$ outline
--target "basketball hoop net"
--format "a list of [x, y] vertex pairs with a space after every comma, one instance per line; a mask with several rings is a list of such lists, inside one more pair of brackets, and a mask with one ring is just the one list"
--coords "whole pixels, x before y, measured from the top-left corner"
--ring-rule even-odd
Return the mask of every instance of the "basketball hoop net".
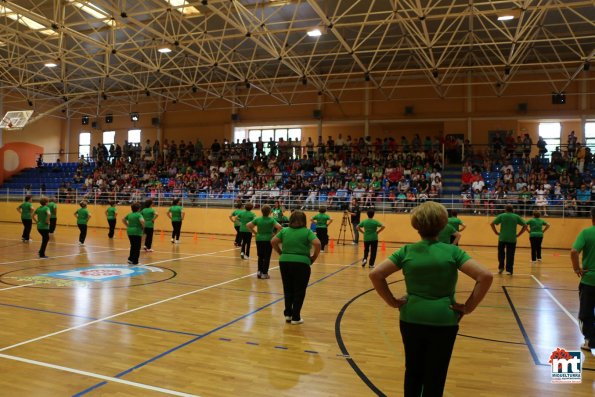
[[27, 123], [33, 113], [33, 110], [28, 110], [24, 111], [8, 111], [4, 116], [0, 122], [0, 129], [13, 130], [22, 129]]

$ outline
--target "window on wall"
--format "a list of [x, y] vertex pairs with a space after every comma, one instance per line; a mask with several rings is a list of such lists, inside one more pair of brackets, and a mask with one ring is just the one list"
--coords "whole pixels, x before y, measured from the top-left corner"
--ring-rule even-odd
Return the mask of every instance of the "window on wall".
[[104, 131], [103, 134], [103, 144], [109, 148], [109, 145], [111, 145], [115, 143], [115, 131]]
[[546, 158], [550, 158], [553, 151], [555, 151], [556, 147], [559, 147], [561, 142], [561, 123], [539, 123], [539, 135], [543, 138], [546, 143], [546, 147], [548, 152], [546, 154]]
[[277, 142], [282, 138], [286, 142], [290, 137], [292, 141], [301, 141], [302, 133], [302, 128], [284, 128], [262, 127], [249, 128], [251, 129], [239, 128], [234, 129], [234, 142], [241, 141], [248, 138], [252, 143], [257, 142], [259, 137], [260, 137], [265, 144], [264, 150], [266, 155], [268, 155], [270, 151], [267, 144], [272, 139]]
[[83, 155], [87, 159], [90, 155], [91, 133], [87, 132], [81, 132], [79, 135], [79, 157]]
[[140, 144], [141, 140], [141, 130], [139, 129], [128, 130], [128, 142], [131, 144]]
[[591, 152], [591, 153], [595, 153], [595, 122], [588, 122], [586, 123], [585, 124], [585, 142], [586, 146], [590, 148]]

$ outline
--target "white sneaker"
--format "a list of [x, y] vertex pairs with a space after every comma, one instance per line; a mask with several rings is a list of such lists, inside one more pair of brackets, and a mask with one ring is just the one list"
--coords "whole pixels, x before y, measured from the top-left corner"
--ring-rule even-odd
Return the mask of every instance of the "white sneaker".
[[175, 241], [173, 238], [170, 240], [172, 244], [176, 242]]
[[153, 252], [153, 249], [147, 248], [146, 247], [146, 252]]
[[542, 259], [540, 258], [536, 260], [539, 262], [542, 262]]
[[81, 247], [85, 246], [84, 245], [84, 243], [80, 242], [77, 244]]
[[289, 316], [285, 316], [285, 320], [287, 323], [291, 323], [292, 320], [290, 319], [293, 317]]
[[180, 241], [179, 240], [175, 240], [175, 244], [180, 244]]
[[249, 256], [248, 255], [244, 255], [244, 259], [247, 260], [249, 260]]
[[245, 256], [243, 252], [242, 251], [240, 255], [241, 259], [244, 259], [244, 255]]
[[292, 320], [291, 323], [292, 325], [296, 325], [303, 324], [304, 322], [304, 320], [300, 318], [299, 320]]
[[362, 267], [366, 267], [365, 266], [367, 262], [367, 259], [365, 258], [363, 258], [362, 261]]
[[31, 243], [33, 242], [33, 239], [30, 239], [26, 242]]
[[505, 275], [512, 275], [512, 273], [507, 271], [506, 270]]

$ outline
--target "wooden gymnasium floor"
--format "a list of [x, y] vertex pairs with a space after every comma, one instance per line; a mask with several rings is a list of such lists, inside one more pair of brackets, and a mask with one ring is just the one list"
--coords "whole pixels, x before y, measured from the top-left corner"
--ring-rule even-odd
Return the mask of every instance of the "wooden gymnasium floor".
[[[240, 260], [238, 251], [232, 247], [231, 239], [185, 236], [178, 247], [156, 234], [155, 252], [141, 255], [141, 263], [152, 266], [142, 275], [88, 282], [85, 277], [113, 277], [115, 269], [81, 271], [81, 279], [57, 278], [70, 276], [59, 272], [99, 265], [126, 263], [127, 238], [108, 241], [105, 229], [90, 230], [86, 248], [76, 246], [78, 229], [60, 226], [48, 249], [49, 260], [36, 260], [40, 236], [34, 231], [32, 244], [20, 243], [21, 225], [5, 223], [0, 226], [0, 339], [0, 396], [135, 396], [180, 395], [219, 396], [398, 396], [402, 394], [404, 363], [396, 312], [386, 307], [371, 289], [367, 271], [357, 262], [363, 247], [337, 246], [314, 265], [303, 313], [305, 324], [297, 326], [286, 325], [283, 316], [282, 288], [276, 260], [272, 263], [271, 280], [256, 280], [255, 247], [249, 262]], [[575, 318], [578, 307], [577, 280], [571, 270], [567, 251], [545, 250], [543, 265], [530, 267], [527, 249], [518, 249], [515, 276], [496, 276], [492, 289], [480, 309], [463, 320], [451, 364], [446, 390], [446, 396], [593, 396], [595, 380], [595, 357], [585, 357], [582, 384], [551, 384], [548, 357], [558, 347], [577, 350], [582, 341]], [[495, 272], [496, 268], [494, 247], [468, 248], [470, 253]], [[460, 299], [466, 299], [473, 282], [462, 276], [458, 287]], [[404, 292], [401, 274], [391, 278], [397, 294]], [[397, 246], [389, 246], [379, 259], [392, 252]]]

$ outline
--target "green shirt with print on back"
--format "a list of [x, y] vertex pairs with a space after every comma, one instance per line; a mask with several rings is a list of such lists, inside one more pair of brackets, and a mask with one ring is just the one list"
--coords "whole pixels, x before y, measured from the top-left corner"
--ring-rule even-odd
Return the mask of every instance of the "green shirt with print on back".
[[581, 283], [590, 286], [595, 286], [595, 225], [582, 230], [577, 237], [572, 247], [572, 248], [580, 253], [582, 252], [582, 268], [584, 273], [581, 277]]
[[110, 220], [114, 220], [116, 219], [116, 215], [117, 211], [115, 207], [111, 206], [107, 208], [107, 219]]
[[174, 205], [170, 207], [168, 211], [171, 213], [171, 221], [176, 222], [181, 222], [182, 220], [182, 214], [183, 208], [178, 205]]
[[545, 225], [549, 225], [550, 224], [546, 221], [540, 218], [532, 218], [526, 222], [529, 227], [529, 236], [532, 237], [543, 237], [544, 233], [543, 232], [543, 228]]
[[126, 215], [124, 219], [128, 220], [127, 221], [127, 234], [131, 236], [143, 236], [143, 226], [140, 219], [143, 219], [143, 215], [139, 212], [133, 212]]
[[511, 212], [506, 212], [499, 215], [494, 219], [493, 223], [496, 225], [501, 225], [498, 241], [508, 243], [516, 243], [517, 239], [517, 225], [523, 226], [527, 224], [520, 216]]
[[235, 217], [234, 223], [234, 227], [238, 227], [240, 226], [240, 222], [238, 218], [236, 217], [244, 210], [240, 209], [236, 209], [231, 213], [231, 217]]
[[240, 227], [239, 231], [242, 232], [250, 232], [246, 225], [250, 222], [256, 218], [256, 214], [251, 211], [246, 210], [242, 210], [237, 216], [240, 222]]
[[312, 219], [317, 222], [316, 223], [316, 228], [319, 229], [326, 229], [330, 220], [330, 216], [325, 213], [317, 213]]
[[82, 224], [86, 225], [88, 221], [89, 217], [89, 211], [85, 208], [79, 208], [76, 212], [77, 220], [77, 224]]
[[145, 208], [140, 211], [143, 218], [145, 222], [145, 228], [153, 228], [154, 226], [154, 218], [156, 213], [155, 209], [151, 207], [146, 207], [148, 208]]
[[262, 216], [263, 217], [258, 217], [250, 222], [256, 226], [257, 226], [257, 232], [255, 240], [258, 241], [270, 241], [273, 235], [274, 228], [277, 223], [275, 219], [269, 216], [266, 217]]
[[317, 238], [316, 234], [308, 228], [297, 228], [285, 227], [275, 236], [282, 241], [282, 252], [279, 258], [279, 262], [296, 262], [311, 265], [310, 256], [311, 242]]
[[21, 219], [24, 220], [31, 220], [32, 218], [32, 203], [27, 201], [20, 204], [19, 207], [21, 210]]
[[358, 226], [364, 230], [363, 241], [378, 241], [378, 230], [384, 225], [371, 217], [360, 222]]
[[470, 259], [469, 255], [455, 245], [446, 244], [433, 240], [423, 240], [416, 243], [406, 245], [388, 257], [396, 266], [403, 270], [407, 292], [407, 303], [400, 308], [400, 318], [403, 322], [435, 326], [457, 326], [459, 315], [449, 307], [455, 303], [455, 290], [458, 277], [458, 271], [461, 266]]
[[54, 202], [52, 201], [48, 203], [47, 206], [50, 210], [51, 215], [50, 218], [53, 219], [57, 219], [57, 204]]
[[35, 210], [35, 213], [37, 217], [37, 229], [40, 230], [49, 230], [49, 226], [50, 212], [49, 208], [46, 206], [41, 206]]

